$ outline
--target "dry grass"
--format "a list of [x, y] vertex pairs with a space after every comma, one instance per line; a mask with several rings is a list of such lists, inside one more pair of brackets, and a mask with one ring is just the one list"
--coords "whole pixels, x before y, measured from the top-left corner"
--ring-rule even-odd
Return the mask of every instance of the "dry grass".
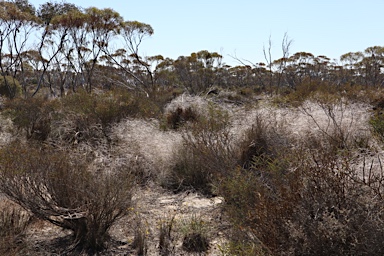
[[27, 244], [25, 238], [26, 229], [30, 223], [31, 219], [31, 215], [19, 206], [11, 202], [1, 195], [0, 202], [0, 253], [3, 255], [17, 255], [27, 248]]

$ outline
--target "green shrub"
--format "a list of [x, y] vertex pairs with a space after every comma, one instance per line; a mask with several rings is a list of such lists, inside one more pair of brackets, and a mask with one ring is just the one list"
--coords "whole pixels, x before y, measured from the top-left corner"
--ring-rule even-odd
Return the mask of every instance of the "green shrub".
[[6, 113], [12, 120], [17, 130], [25, 133], [27, 139], [33, 139], [43, 141], [47, 139], [51, 131], [51, 122], [58, 110], [57, 101], [48, 101], [41, 98], [29, 98], [27, 99], [17, 98], [6, 103]]
[[6, 96], [6, 97], [11, 99], [15, 97], [20, 96], [22, 92], [22, 88], [19, 82], [14, 78], [10, 76], [0, 76], [0, 96]]
[[103, 140], [111, 141], [110, 134], [110, 129], [112, 125], [127, 117], [136, 116], [139, 112], [138, 103], [131, 93], [121, 90], [90, 94], [84, 91], [79, 91], [69, 95], [61, 99], [62, 109], [63, 116], [57, 122], [54, 132], [54, 137], [60, 141], [65, 141], [76, 144], [84, 142], [88, 143], [95, 144]]
[[372, 128], [374, 133], [379, 140], [379, 141], [383, 143], [384, 141], [384, 115], [380, 112], [378, 112], [371, 116], [369, 123], [370, 124]]

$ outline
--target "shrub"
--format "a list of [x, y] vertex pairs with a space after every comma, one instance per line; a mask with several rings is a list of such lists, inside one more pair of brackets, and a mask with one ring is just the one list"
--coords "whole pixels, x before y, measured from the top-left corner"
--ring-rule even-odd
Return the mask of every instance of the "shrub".
[[213, 188], [215, 183], [229, 170], [236, 164], [236, 153], [233, 146], [233, 139], [229, 128], [229, 117], [226, 112], [215, 107], [211, 106], [207, 114], [199, 116], [198, 120], [190, 124], [183, 133], [183, 143], [175, 154], [175, 163], [172, 169], [165, 179], [163, 185], [176, 191], [192, 189], [209, 195], [214, 193]]
[[350, 150], [357, 147], [368, 147], [369, 136], [360, 131], [358, 133], [355, 128], [357, 123], [355, 113], [351, 110], [351, 106], [349, 101], [342, 98], [338, 98], [333, 95], [327, 94], [322, 95], [317, 95], [312, 99], [314, 102], [314, 107], [319, 109], [325, 117], [326, 122], [323, 121], [311, 112], [312, 105], [305, 105], [300, 108], [302, 112], [306, 114], [312, 121], [319, 133], [315, 136], [322, 136], [322, 144], [326, 143], [331, 148], [342, 150]]
[[280, 152], [284, 150], [284, 148], [289, 146], [285, 140], [282, 135], [281, 135], [266, 123], [261, 117], [257, 116], [254, 121], [254, 124], [248, 129], [244, 132], [244, 136], [237, 145], [240, 156], [238, 163], [238, 165], [245, 169], [255, 169], [257, 163], [262, 165], [274, 160]]
[[200, 216], [193, 215], [190, 219], [184, 220], [182, 224], [183, 240], [182, 247], [185, 251], [192, 252], [199, 252], [199, 253], [207, 251], [209, 248], [209, 240], [207, 235], [206, 224]]
[[254, 243], [248, 242], [235, 241], [231, 241], [224, 245], [225, 246], [220, 246], [219, 249], [222, 254], [222, 255], [245, 256], [250, 256], [259, 255], [257, 256], [271, 255], [271, 253], [264, 249], [259, 245]]
[[115, 89], [110, 91], [90, 94], [84, 91], [80, 91], [76, 93], [67, 96], [62, 99], [62, 104], [64, 115], [63, 119], [58, 121], [57, 130], [55, 136], [59, 137], [67, 141], [78, 143], [82, 141], [94, 142], [99, 139], [107, 139], [110, 143], [110, 129], [112, 125], [120, 121], [124, 118], [131, 117], [148, 117], [159, 116], [157, 107], [153, 105], [149, 98], [127, 90]]
[[33, 98], [23, 99], [19, 98], [6, 102], [6, 114], [12, 119], [13, 123], [17, 130], [25, 133], [27, 139], [31, 139], [43, 141], [47, 139], [51, 131], [51, 123], [52, 119], [57, 112], [58, 108], [57, 101], [48, 101], [41, 98]]
[[137, 103], [133, 95], [127, 91], [119, 90], [114, 91], [110, 91], [90, 94], [84, 91], [80, 91], [69, 95], [62, 99], [63, 107], [66, 112], [71, 112], [86, 116], [94, 122], [100, 122], [104, 128], [115, 122], [120, 121], [123, 117], [132, 116], [138, 113]]
[[14, 78], [10, 76], [0, 76], [0, 96], [6, 96], [6, 97], [11, 99], [22, 94], [22, 88], [19, 82]]
[[0, 190], [12, 200], [31, 212], [38, 218], [48, 221], [55, 225], [73, 231], [73, 249], [80, 249], [90, 252], [99, 251], [105, 247], [105, 242], [109, 239], [108, 230], [115, 221], [126, 214], [131, 204], [133, 181], [128, 167], [123, 166], [111, 167], [109, 172], [101, 171], [94, 172], [87, 168], [87, 164], [83, 159], [70, 157], [67, 152], [55, 152], [51, 147], [41, 148], [35, 145], [23, 144], [19, 142], [14, 142], [0, 150]]
[[384, 116], [381, 112], [377, 112], [373, 115], [372, 115], [369, 121], [369, 125], [370, 124], [372, 128], [374, 133], [379, 140], [379, 141], [383, 143], [384, 141]]
[[[220, 183], [219, 192], [224, 198], [224, 207], [234, 228], [233, 244], [238, 245], [242, 248], [239, 253], [244, 249], [248, 251], [247, 245], [254, 245], [258, 253], [269, 255], [380, 255], [384, 252], [380, 244], [384, 235], [382, 222], [383, 200], [383, 170], [380, 166], [380, 158], [377, 164], [369, 164], [364, 160], [361, 165], [356, 165], [356, 158], [350, 149], [341, 151], [337, 148], [323, 142], [322, 135], [317, 134], [295, 148], [280, 147], [276, 144], [264, 139], [260, 145], [269, 150], [265, 153], [274, 152], [266, 157], [258, 152], [254, 155], [247, 169], [239, 167]], [[265, 139], [271, 136], [258, 136]], [[237, 251], [237, 245], [231, 251]], [[269, 133], [267, 128], [264, 133]]]
[[185, 108], [179, 107], [173, 111], [167, 113], [166, 118], [166, 126], [172, 129], [177, 129], [185, 123], [193, 121], [192, 122], [197, 120], [198, 115], [195, 110], [194, 110], [190, 107]]

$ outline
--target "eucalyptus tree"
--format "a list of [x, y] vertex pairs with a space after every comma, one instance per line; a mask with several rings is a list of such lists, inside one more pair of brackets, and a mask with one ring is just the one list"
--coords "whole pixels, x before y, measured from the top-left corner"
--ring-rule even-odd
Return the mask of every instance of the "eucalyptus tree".
[[237, 66], [229, 68], [229, 75], [230, 73], [229, 80], [229, 84], [237, 88], [246, 87], [250, 86], [254, 84], [254, 76], [253, 78], [254, 71], [252, 70], [252, 66], [248, 65], [239, 65], [241, 66]]
[[[144, 39], [148, 37], [153, 35], [154, 31], [152, 27], [148, 24], [136, 21], [124, 21], [121, 26], [121, 36], [123, 39], [124, 44], [124, 48], [128, 50], [129, 55], [134, 58], [137, 62], [139, 64], [145, 69], [150, 79], [150, 86], [154, 87], [154, 80], [152, 71], [150, 66], [144, 59], [140, 57], [139, 52], [139, 48]], [[144, 81], [140, 80], [140, 82], [144, 88], [145, 92], [149, 89], [147, 83], [146, 85]]]
[[291, 88], [295, 89], [297, 85], [301, 84], [305, 79], [311, 80], [314, 76], [313, 71], [313, 67], [315, 58], [313, 54], [306, 52], [298, 52], [288, 58], [286, 67], [285, 72], [286, 78], [288, 83]]
[[[140, 56], [139, 51], [140, 46], [145, 38], [153, 35], [154, 31], [152, 27], [148, 24], [137, 21], [124, 21], [120, 23], [118, 37], [123, 47], [113, 52], [111, 47], [104, 47], [103, 51], [109, 62], [113, 62], [119, 69], [132, 79], [127, 79], [127, 86], [137, 88], [143, 91], [148, 95], [148, 89], [153, 88], [154, 86], [154, 78], [152, 68], [147, 59]], [[149, 84], [141, 78], [143, 68], [149, 79]]]
[[343, 73], [344, 80], [349, 82], [350, 84], [354, 84], [359, 82], [359, 75], [361, 72], [361, 62], [364, 58], [364, 54], [363, 53], [359, 51], [360, 52], [349, 52], [344, 54], [340, 56], [340, 60], [342, 64], [344, 72]]
[[87, 76], [86, 80], [88, 87], [88, 91], [91, 92], [92, 88], [92, 82], [93, 72], [98, 61], [100, 55], [104, 49], [108, 49], [110, 41], [113, 41], [114, 37], [116, 37], [120, 31], [123, 20], [119, 13], [109, 8], [104, 9], [100, 9], [93, 7], [85, 9], [86, 21], [85, 19], [86, 24], [85, 28], [87, 33], [88, 39], [85, 43], [88, 45], [89, 59], [84, 61], [84, 69], [86, 70]]
[[384, 47], [378, 46], [374, 46], [372, 47], [368, 47], [364, 52], [364, 57], [361, 63], [364, 70], [364, 74], [360, 74], [364, 77], [365, 83], [366, 85], [375, 86], [383, 86], [384, 84], [384, 78], [382, 74], [381, 75], [381, 70], [384, 66]]
[[[68, 72], [68, 68], [71, 65], [65, 64], [66, 60], [68, 48], [68, 37], [69, 29], [67, 25], [68, 13], [79, 11], [79, 7], [72, 4], [47, 2], [47, 3], [41, 5], [37, 11], [37, 15], [43, 24], [40, 29], [41, 35], [40, 33], [39, 41], [36, 46], [39, 58], [34, 54], [34, 62], [42, 64], [41, 70], [37, 70], [38, 78], [37, 84], [33, 96], [38, 92], [43, 85], [47, 83], [50, 87], [51, 93], [55, 94], [55, 91], [53, 87], [57, 81], [55, 77], [59, 76], [61, 82], [58, 84], [61, 95], [64, 93], [64, 85]], [[63, 72], [62, 67], [67, 67], [67, 71]]]
[[168, 87], [173, 87], [177, 86], [178, 82], [177, 81], [177, 77], [174, 71], [174, 60], [170, 58], [165, 58], [162, 56], [157, 58], [161, 58], [161, 61], [157, 63], [155, 70], [156, 84], [160, 85], [159, 86], [164, 88]]
[[203, 50], [196, 53], [195, 52], [188, 56], [181, 56], [173, 62], [174, 71], [178, 78], [179, 83], [191, 94], [196, 94], [206, 90], [213, 86], [217, 82], [217, 78], [216, 73], [220, 68], [222, 63], [222, 56], [216, 52], [210, 52], [206, 50]]
[[[23, 80], [25, 79], [24, 72], [23, 52], [26, 50], [30, 36], [35, 30], [38, 24], [38, 20], [34, 14], [34, 10], [28, 1], [18, 1], [14, 2], [2, 1], [0, 4], [0, 69], [2, 77], [11, 76], [15, 79], [18, 74]], [[11, 92], [11, 97], [15, 96]], [[24, 87], [25, 90], [25, 83], [22, 83]]]

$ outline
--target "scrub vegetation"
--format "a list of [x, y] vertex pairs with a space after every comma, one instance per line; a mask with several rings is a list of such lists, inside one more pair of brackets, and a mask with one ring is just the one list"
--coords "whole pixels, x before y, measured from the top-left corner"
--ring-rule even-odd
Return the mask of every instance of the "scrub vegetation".
[[[239, 66], [224, 65], [221, 54], [204, 50], [174, 59], [161, 56], [139, 56], [140, 43], [155, 32], [150, 25], [137, 21], [127, 21], [112, 9], [84, 8], [65, 2], [47, 2], [36, 8], [26, 0], [0, 1], [0, 253], [6, 255], [311, 255], [383, 255], [384, 225], [384, 171], [382, 162], [384, 142], [384, 73], [384, 47], [376, 46], [342, 55], [339, 62], [305, 52], [289, 55], [290, 40], [284, 35], [282, 58], [256, 63], [239, 61]], [[113, 49], [111, 42], [119, 42], [121, 49]]]

